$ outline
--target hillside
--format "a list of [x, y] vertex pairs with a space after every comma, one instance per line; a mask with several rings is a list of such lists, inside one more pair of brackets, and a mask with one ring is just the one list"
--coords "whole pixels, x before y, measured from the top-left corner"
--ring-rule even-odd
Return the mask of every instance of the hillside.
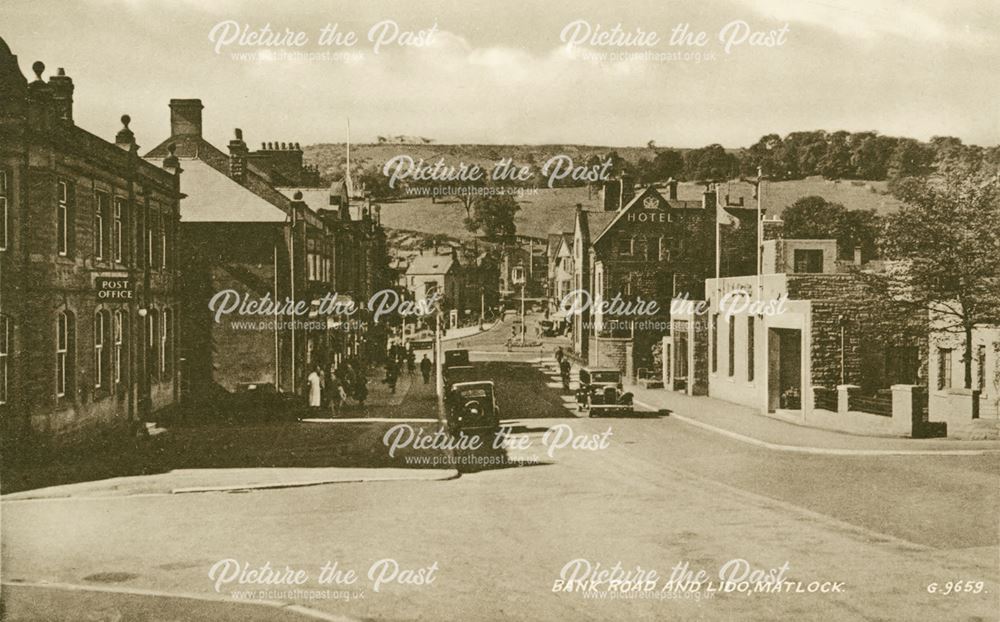
[[[882, 214], [897, 208], [899, 202], [886, 193], [886, 182], [830, 181], [818, 177], [801, 180], [768, 183], [765, 187], [763, 206], [769, 216], [779, 216], [785, 208], [803, 196], [816, 195], [844, 205], [849, 209], [873, 209]], [[542, 238], [551, 232], [572, 231], [575, 206], [578, 202], [588, 209], [599, 209], [597, 194], [589, 198], [587, 188], [538, 189], [537, 194], [528, 194], [518, 198], [521, 209], [516, 219], [517, 230], [520, 235]], [[465, 215], [461, 202], [450, 198], [434, 203], [428, 198], [416, 198], [381, 203], [382, 224], [388, 228], [446, 235], [455, 238], [471, 238], [472, 234], [465, 230], [462, 221]], [[742, 195], [747, 206], [755, 205], [746, 184], [736, 182], [730, 187], [723, 186], [722, 192], [731, 194], [733, 200]], [[681, 183], [678, 188], [678, 198], [696, 200], [701, 198], [703, 186], [691, 183]]]
[[[448, 164], [476, 164], [483, 168], [490, 168], [502, 158], [512, 158], [514, 163], [522, 165], [532, 164], [539, 167], [547, 160], [556, 155], [567, 155], [582, 165], [591, 155], [599, 154], [603, 155], [615, 149], [624, 160], [634, 164], [641, 158], [653, 159], [658, 149], [639, 147], [614, 147], [575, 145], [513, 145], [380, 143], [351, 144], [352, 170], [382, 164], [393, 157], [406, 154], [416, 160], [422, 159], [431, 163], [442, 157]], [[338, 177], [345, 161], [346, 144], [318, 144], [304, 147], [304, 157], [309, 163], [317, 165], [324, 178]]]

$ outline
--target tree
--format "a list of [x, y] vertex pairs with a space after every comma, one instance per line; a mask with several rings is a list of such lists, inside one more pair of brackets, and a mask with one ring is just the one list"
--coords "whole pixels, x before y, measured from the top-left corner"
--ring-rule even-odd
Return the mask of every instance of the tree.
[[942, 330], [964, 333], [964, 387], [972, 388], [972, 330], [978, 324], [1000, 322], [1000, 178], [978, 172], [954, 172], [934, 178], [910, 178], [897, 185], [896, 194], [904, 203], [900, 209], [888, 217], [882, 241], [883, 255], [892, 261], [890, 268], [873, 276], [877, 284], [894, 303], [925, 311], [942, 321]]
[[851, 149], [848, 143], [851, 134], [845, 131], [838, 131], [829, 135], [827, 139], [827, 148], [819, 163], [819, 173], [828, 179], [840, 179], [852, 177]]
[[465, 219], [466, 228], [471, 232], [481, 232], [488, 241], [502, 241], [512, 239], [516, 232], [515, 217], [520, 208], [514, 197], [508, 193], [486, 194], [475, 199], [471, 216]]
[[871, 258], [875, 253], [881, 225], [880, 220], [874, 210], [847, 210], [842, 204], [830, 202], [819, 196], [807, 196], [799, 199], [784, 211], [782, 215], [785, 225], [785, 236], [791, 239], [836, 239], [841, 256], [847, 256], [856, 248], [861, 248], [863, 257]]
[[389, 178], [383, 174], [380, 167], [376, 166], [372, 166], [365, 169], [361, 172], [358, 178], [360, 182], [364, 184], [365, 189], [371, 193], [373, 198], [378, 199], [384, 199], [397, 197], [399, 193], [398, 189], [391, 188], [389, 185]]
[[934, 151], [932, 147], [911, 138], [899, 139], [888, 162], [887, 179], [896, 180], [906, 177], [927, 175], [931, 172], [934, 161]]
[[713, 144], [702, 148], [690, 150], [684, 156], [684, 175], [687, 180], [697, 181], [730, 179], [738, 173], [739, 163], [735, 155], [728, 153], [720, 144]]
[[666, 181], [672, 178], [676, 179], [682, 175], [684, 168], [684, 159], [678, 151], [668, 150], [659, 151], [653, 159], [649, 171], [652, 178], [650, 181]]

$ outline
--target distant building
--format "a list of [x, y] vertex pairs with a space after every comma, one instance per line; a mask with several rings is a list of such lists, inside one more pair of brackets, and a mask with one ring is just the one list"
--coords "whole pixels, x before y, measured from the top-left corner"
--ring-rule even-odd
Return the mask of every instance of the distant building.
[[425, 300], [437, 294], [442, 302], [442, 308], [446, 315], [449, 327], [455, 325], [455, 317], [463, 310], [468, 309], [467, 300], [468, 294], [465, 290], [465, 280], [462, 267], [454, 250], [446, 254], [420, 254], [412, 258], [405, 272], [406, 286], [415, 300]]
[[[586, 211], [578, 203], [575, 215], [573, 241], [573, 255], [572, 262], [573, 268], [572, 291], [585, 292], [589, 295], [594, 291], [593, 274], [594, 253], [592, 242], [616, 216], [617, 211]], [[573, 352], [585, 361], [589, 362], [593, 321], [590, 305], [584, 305], [582, 309], [572, 315], [571, 331], [572, 339], [571, 347]]]
[[512, 305], [519, 301], [522, 293], [522, 286], [516, 282], [523, 277], [525, 297], [538, 302], [544, 302], [546, 292], [547, 274], [547, 266], [546, 245], [542, 240], [525, 236], [516, 236], [513, 241], [502, 244], [500, 248], [499, 267], [500, 297]]
[[562, 301], [572, 290], [573, 284], [573, 233], [557, 233], [549, 235], [546, 249], [547, 269], [547, 293], [550, 312], [557, 312]]
[[965, 349], [966, 336], [964, 331], [949, 330], [940, 317], [932, 316], [932, 329], [929, 336], [929, 358], [927, 386], [930, 398], [929, 417], [930, 421], [942, 421], [947, 423], [949, 436], [960, 434], [967, 436], [975, 427], [984, 428], [988, 425], [992, 426], [994, 439], [1000, 423], [1000, 325], [977, 324], [972, 330], [972, 381], [970, 389], [965, 387]]
[[178, 400], [179, 282], [177, 245], [181, 171], [175, 158], [161, 157], [149, 162], [141, 160], [126, 116], [113, 144], [87, 132], [74, 123], [73, 80], [60, 69], [45, 82], [43, 63], [34, 63], [35, 81], [27, 82], [7, 45], [0, 39], [0, 425], [5, 451], [29, 450], [46, 443], [83, 442], [108, 432], [132, 432]]

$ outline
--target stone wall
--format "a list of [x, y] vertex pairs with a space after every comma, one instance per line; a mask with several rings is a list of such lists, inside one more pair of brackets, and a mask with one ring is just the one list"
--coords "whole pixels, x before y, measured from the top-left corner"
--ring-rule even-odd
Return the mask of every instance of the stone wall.
[[629, 367], [627, 360], [628, 345], [631, 343], [631, 339], [615, 338], [590, 337], [589, 364], [595, 367], [611, 367], [620, 370], [624, 375]]

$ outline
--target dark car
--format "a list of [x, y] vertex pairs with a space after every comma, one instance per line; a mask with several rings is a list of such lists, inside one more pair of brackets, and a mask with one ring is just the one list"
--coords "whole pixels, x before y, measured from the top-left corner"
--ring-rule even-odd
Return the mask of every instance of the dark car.
[[461, 433], [490, 437], [499, 431], [500, 416], [495, 396], [494, 385], [490, 380], [454, 383], [448, 391], [447, 404], [447, 419], [449, 431], [454, 435]]
[[630, 414], [633, 412], [633, 397], [631, 393], [622, 391], [622, 375], [620, 371], [614, 368], [592, 367], [584, 367], [579, 370], [579, 387], [576, 392], [578, 410], [589, 410], [589, 416], [593, 417], [614, 412]]
[[482, 380], [477, 368], [471, 365], [455, 365], [443, 368], [443, 381], [446, 389], [450, 389], [454, 384]]
[[470, 366], [469, 351], [464, 349], [456, 349], [454, 350], [446, 350], [444, 353], [444, 367], [447, 368], [455, 366]]

